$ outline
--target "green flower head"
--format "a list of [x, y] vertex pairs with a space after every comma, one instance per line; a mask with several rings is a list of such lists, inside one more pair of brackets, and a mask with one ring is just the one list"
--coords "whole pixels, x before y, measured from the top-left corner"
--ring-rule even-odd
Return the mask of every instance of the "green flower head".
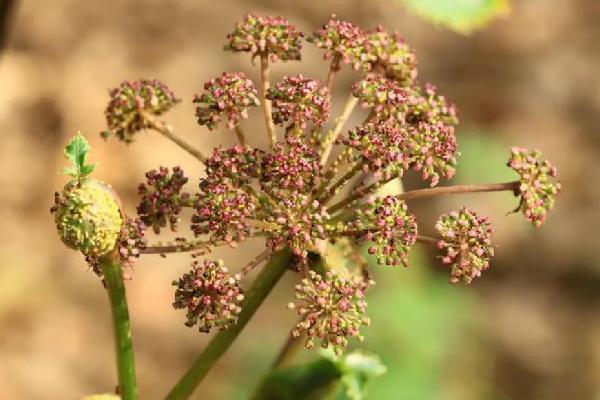
[[82, 182], [72, 181], [66, 185], [62, 193], [55, 193], [55, 204], [51, 210], [55, 216], [55, 221], [59, 235], [64, 243], [70, 248], [81, 251], [85, 256], [99, 257], [107, 254], [114, 249], [122, 226], [122, 218], [118, 204], [110, 188], [100, 181], [87, 179]]

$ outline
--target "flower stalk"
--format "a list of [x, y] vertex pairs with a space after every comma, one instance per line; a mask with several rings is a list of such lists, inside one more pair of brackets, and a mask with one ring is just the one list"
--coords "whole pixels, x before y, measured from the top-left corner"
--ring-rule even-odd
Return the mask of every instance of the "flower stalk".
[[[512, 182], [490, 184], [472, 185], [458, 185], [419, 189], [404, 192], [395, 197], [404, 200], [409, 200], [433, 197], [437, 196], [455, 194], [488, 192], [507, 191], [511, 191], [518, 194], [520, 181], [510, 181]], [[332, 213], [341, 209], [364, 196], [365, 194], [370, 192], [377, 182], [362, 190], [360, 190], [341, 201], [331, 206], [328, 211]]]
[[234, 127], [234, 131], [239, 141], [240, 145], [245, 146], [247, 143], [247, 141], [243, 132], [240, 126], [238, 125], [237, 125]]
[[335, 55], [337, 56], [334, 56], [331, 62], [328, 72], [326, 80], [326, 86], [330, 94], [331, 93], [332, 93], [333, 84], [335, 77], [337, 73], [340, 69], [340, 64], [341, 58], [339, 55]]
[[173, 132], [173, 128], [169, 125], [162, 122], [156, 120], [149, 115], [146, 115], [147, 120], [151, 128], [164, 136], [176, 144], [181, 148], [196, 158], [203, 163], [205, 162], [207, 158], [202, 152], [186, 142], [178, 136]]
[[204, 250], [216, 245], [225, 244], [223, 243], [214, 243], [209, 241], [201, 240], [196, 240], [192, 241], [185, 241], [185, 242], [160, 245], [150, 246], [140, 250], [140, 254], [162, 254], [177, 253], [190, 252], [195, 251]]
[[252, 286], [246, 293], [242, 306], [242, 310], [238, 317], [238, 322], [226, 330], [218, 332], [208, 345], [180, 380], [167, 395], [166, 400], [179, 400], [188, 398], [202, 381], [213, 366], [229, 348], [287, 269], [292, 259], [292, 254], [287, 248], [274, 254], [256, 278]]
[[353, 168], [349, 169], [347, 173], [343, 175], [340, 179], [331, 185], [326, 191], [321, 200], [324, 203], [326, 203], [337, 194], [337, 191], [358, 173], [362, 170], [362, 164], [356, 164]]
[[504, 191], [510, 191], [518, 193], [519, 187], [519, 181], [511, 181], [511, 182], [491, 184], [471, 185], [462, 185], [444, 186], [432, 188], [419, 189], [405, 192], [399, 195], [398, 198], [405, 200], [409, 200], [454, 194], [474, 193]]
[[323, 140], [322, 147], [321, 166], [326, 164], [333, 147], [335, 141], [341, 132], [345, 123], [351, 115], [359, 100], [351, 94], [348, 99], [341, 114], [336, 121], [334, 128], [329, 132]]
[[133, 400], [137, 398], [137, 389], [131, 329], [122, 268], [118, 255], [113, 252], [106, 256], [100, 258], [100, 267], [104, 277], [105, 284], [109, 297], [113, 321], [113, 326], [118, 376], [118, 392], [123, 400]]
[[272, 117], [272, 106], [271, 101], [266, 97], [270, 87], [270, 72], [268, 55], [263, 53], [260, 57], [261, 79], [261, 87], [260, 94], [263, 105], [264, 114], [270, 146], [273, 147], [277, 139], [274, 124]]

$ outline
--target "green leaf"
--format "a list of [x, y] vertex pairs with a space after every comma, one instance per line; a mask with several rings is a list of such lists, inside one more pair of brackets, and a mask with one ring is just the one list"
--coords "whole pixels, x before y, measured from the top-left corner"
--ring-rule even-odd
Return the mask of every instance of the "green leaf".
[[252, 398], [254, 400], [317, 400], [326, 398], [330, 398], [330, 394], [336, 390], [341, 378], [341, 374], [337, 366], [333, 360], [323, 358], [306, 364], [297, 365], [273, 371], [265, 377], [256, 393]]
[[[444, 399], [484, 399], [495, 398], [490, 393], [490, 352], [479, 338], [480, 322], [479, 318], [485, 311], [473, 289], [449, 284], [447, 268], [435, 261], [429, 266], [431, 252], [423, 246], [415, 246], [410, 255], [410, 268], [382, 269], [372, 256], [368, 256], [377, 286], [368, 294], [368, 313], [375, 326], [364, 330], [365, 340], [362, 345], [365, 349], [379, 354], [388, 371], [383, 377], [373, 380], [369, 386], [368, 399]], [[478, 378], [475, 384], [472, 376], [459, 372], [465, 369], [476, 370]]]
[[487, 25], [494, 19], [501, 15], [507, 13], [510, 7], [509, 0], [401, 0], [405, 6], [417, 14], [430, 21], [447, 27], [460, 33], [467, 34], [476, 29], [481, 28]]
[[332, 351], [322, 350], [320, 359], [308, 363], [292, 366], [271, 372], [262, 382], [257, 392], [252, 399], [257, 400], [319, 400], [332, 399], [339, 400], [365, 400], [365, 386], [370, 380], [383, 374], [386, 370], [377, 356], [357, 351], [344, 356], [336, 356]]
[[79, 180], [83, 179], [94, 171], [96, 165], [92, 164], [86, 164], [86, 160], [90, 147], [84, 136], [79, 132], [66, 146], [64, 152], [67, 159], [71, 162], [71, 166], [65, 168], [63, 172], [67, 175], [71, 176], [76, 179]]
[[351, 400], [364, 400], [366, 391], [365, 388], [369, 381], [384, 374], [387, 370], [376, 355], [364, 353], [365, 352], [356, 351], [338, 360], [338, 366], [342, 373], [341, 381], [346, 387], [345, 395]]

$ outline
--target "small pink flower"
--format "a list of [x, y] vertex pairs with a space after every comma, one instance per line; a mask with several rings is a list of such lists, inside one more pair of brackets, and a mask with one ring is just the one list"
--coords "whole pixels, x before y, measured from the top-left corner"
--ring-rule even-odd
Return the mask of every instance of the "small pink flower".
[[144, 113], [155, 116], [161, 115], [172, 108], [176, 104], [180, 101], [168, 87], [161, 82], [157, 80], [140, 79], [135, 81], [123, 81], [120, 86], [110, 91], [110, 100], [105, 110], [105, 114], [107, 122], [108, 130], [101, 133], [105, 138], [114, 133], [119, 139], [127, 143], [133, 142], [135, 134], [140, 131], [149, 127], [147, 120]]
[[408, 160], [405, 155], [404, 151], [406, 144], [405, 132], [392, 123], [386, 122], [385, 123], [369, 124], [359, 127], [349, 131], [346, 137], [341, 140], [343, 144], [355, 150], [348, 156], [351, 160], [363, 163], [363, 171], [368, 172], [373, 172], [377, 176], [391, 177], [394, 173], [402, 176], [404, 170], [408, 169]]
[[260, 184], [265, 191], [277, 198], [287, 197], [288, 191], [296, 191], [300, 193], [306, 193], [312, 189], [321, 175], [321, 166], [319, 162], [319, 154], [314, 148], [306, 144], [301, 139], [290, 137], [285, 140], [277, 143], [272, 151], [264, 155], [262, 160]]
[[244, 297], [243, 292], [239, 285], [240, 276], [231, 276], [223, 265], [222, 261], [213, 261], [205, 260], [203, 264], [195, 260], [190, 271], [184, 274], [179, 280], [173, 281], [173, 285], [177, 287], [173, 304], [174, 309], [183, 309], [187, 311], [185, 325], [189, 327], [197, 326], [200, 332], [208, 333], [213, 328], [223, 330], [236, 323], [241, 309], [240, 304]]
[[421, 172], [422, 179], [427, 180], [431, 179], [431, 186], [436, 186], [439, 182], [440, 176], [449, 179], [454, 175], [457, 162], [457, 144], [453, 126], [444, 125], [440, 123], [436, 124], [430, 124], [422, 122], [416, 125], [408, 127], [405, 132], [406, 141], [406, 145], [404, 149], [404, 156], [407, 163], [414, 169]]
[[383, 27], [379, 26], [373, 31], [368, 32], [366, 42], [364, 55], [363, 57], [369, 61], [373, 70], [382, 69], [386, 77], [396, 80], [404, 86], [408, 87], [413, 85], [417, 77], [417, 64], [415, 55], [403, 39], [398, 32], [388, 33]]
[[378, 263], [384, 265], [401, 265], [408, 266], [408, 252], [411, 246], [416, 242], [417, 234], [417, 226], [415, 216], [409, 213], [405, 202], [394, 196], [387, 196], [383, 198], [374, 198], [370, 199], [365, 209], [358, 209], [356, 220], [349, 223], [347, 227], [348, 231], [363, 231], [363, 239], [372, 243], [368, 250], [370, 254], [375, 255]]
[[141, 250], [145, 249], [147, 244], [146, 238], [144, 237], [147, 226], [139, 219], [128, 218], [123, 224], [119, 241], [117, 244], [121, 261], [128, 266], [132, 266], [140, 256]]
[[147, 182], [139, 185], [138, 189], [138, 193], [141, 197], [137, 210], [140, 220], [147, 226], [152, 227], [155, 233], [159, 233], [161, 229], [169, 225], [172, 231], [177, 230], [177, 225], [179, 221], [179, 215], [184, 205], [190, 201], [190, 194], [182, 192], [183, 186], [187, 183], [188, 179], [179, 167], [174, 167], [171, 174], [168, 168], [160, 167], [159, 170], [152, 170], [146, 173]]
[[542, 158], [542, 153], [538, 150], [530, 151], [524, 148], [514, 147], [511, 152], [511, 156], [508, 162], [508, 166], [517, 172], [520, 177], [520, 185], [519, 190], [521, 197], [519, 208], [527, 220], [537, 227], [541, 226], [546, 219], [548, 211], [554, 207], [555, 197], [561, 192], [561, 184], [556, 180], [557, 174], [557, 168], [553, 166], [550, 162]]
[[340, 62], [350, 65], [355, 70], [362, 69], [366, 71], [372, 69], [367, 56], [365, 49], [367, 38], [366, 32], [349, 22], [338, 20], [334, 14], [325, 26], [321, 29], [316, 31], [307, 40], [319, 48], [325, 50], [323, 57], [326, 60], [333, 59], [335, 62], [332, 66], [334, 70], [340, 70]]
[[234, 31], [227, 36], [228, 42], [224, 49], [236, 52], [250, 52], [253, 58], [264, 55], [269, 57], [271, 61], [277, 61], [300, 60], [301, 57], [302, 39], [303, 34], [296, 29], [287, 19], [280, 17], [265, 17], [254, 14], [249, 14], [244, 17], [243, 21], [236, 24]]
[[463, 207], [460, 211], [442, 215], [436, 223], [435, 228], [442, 238], [438, 243], [438, 247], [447, 254], [441, 257], [442, 263], [451, 265], [451, 282], [456, 283], [462, 280], [468, 285], [475, 278], [480, 276], [482, 271], [489, 268], [489, 259], [494, 256], [494, 250], [491, 241], [493, 231], [486, 217], [480, 217], [474, 212]]
[[322, 275], [310, 270], [308, 277], [295, 287], [295, 294], [299, 304], [291, 303], [287, 307], [295, 310], [301, 319], [291, 333], [293, 337], [298, 338], [303, 331], [308, 337], [305, 343], [307, 349], [314, 347], [314, 340], [319, 338], [322, 349], [331, 347], [337, 354], [341, 354], [347, 345], [349, 337], [355, 337], [362, 341], [363, 339], [359, 331], [361, 325], [370, 325], [370, 320], [364, 316], [367, 304], [364, 300], [365, 293], [371, 283], [361, 278], [343, 278], [330, 271]]
[[294, 76], [286, 76], [272, 88], [268, 91], [267, 98], [272, 101], [273, 107], [273, 119], [274, 123], [280, 125], [289, 124], [288, 127], [296, 126], [301, 129], [306, 129], [309, 122], [317, 126], [321, 126], [327, 121], [330, 111], [330, 96], [327, 88], [321, 87], [317, 81], [300, 75]]
[[203, 94], [195, 96], [193, 102], [199, 104], [196, 109], [196, 117], [200, 125], [205, 125], [211, 130], [216, 129], [221, 122], [225, 121], [227, 128], [232, 129], [240, 124], [241, 120], [248, 118], [248, 108], [258, 106], [260, 103], [258, 97], [258, 93], [253, 82], [242, 73], [224, 73], [219, 77], [215, 78], [205, 83], [204, 87], [205, 91]]

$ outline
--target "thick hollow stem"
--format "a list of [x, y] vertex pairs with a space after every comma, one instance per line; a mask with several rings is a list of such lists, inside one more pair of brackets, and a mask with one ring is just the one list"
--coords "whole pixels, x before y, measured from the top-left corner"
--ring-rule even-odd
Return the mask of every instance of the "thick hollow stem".
[[355, 107], [358, 103], [358, 99], [351, 94], [345, 105], [342, 114], [338, 118], [334, 127], [327, 135], [324, 139], [322, 145], [322, 149], [321, 164], [325, 165], [330, 154], [334, 143], [337, 138], [342, 130], [345, 123], [350, 116]]
[[148, 115], [144, 115], [145, 119], [149, 122], [151, 128], [160, 133], [164, 136], [172, 141], [193, 156], [199, 160], [203, 163], [205, 162], [207, 158], [202, 152], [186, 142], [174, 133], [172, 127], [160, 121], [155, 120], [155, 119]]
[[279, 280], [287, 270], [293, 254], [286, 248], [274, 254], [258, 275], [251, 288], [247, 291], [237, 323], [226, 330], [217, 333], [208, 345], [168, 395], [166, 400], [174, 400], [187, 399], [219, 359], [226, 352]]
[[132, 400], [137, 398], [137, 391], [133, 350], [130, 323], [123, 276], [122, 268], [117, 254], [111, 254], [100, 259], [100, 264], [109, 298], [111, 307], [113, 322], [116, 357], [118, 376], [118, 392], [123, 400]]
[[261, 76], [261, 89], [260, 93], [261, 97], [264, 107], [263, 107], [266, 126], [267, 128], [270, 145], [273, 147], [277, 139], [274, 124], [272, 118], [272, 106], [271, 101], [267, 99], [267, 94], [270, 87], [270, 73], [268, 55], [265, 54], [260, 56]]

